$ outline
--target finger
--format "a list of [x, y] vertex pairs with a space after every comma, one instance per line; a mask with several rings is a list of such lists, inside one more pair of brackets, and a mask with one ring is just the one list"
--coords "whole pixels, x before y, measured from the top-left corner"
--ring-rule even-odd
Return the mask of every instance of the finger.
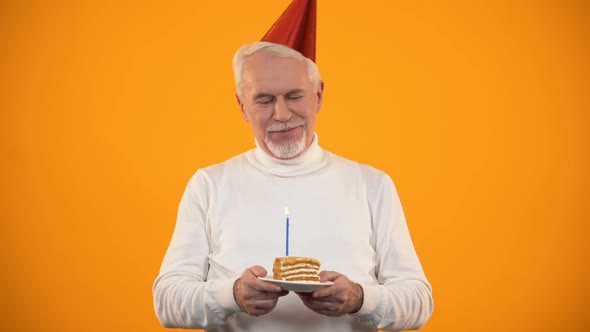
[[343, 274], [333, 271], [321, 271], [318, 275], [320, 278], [320, 282], [333, 281]]
[[256, 279], [248, 282], [248, 287], [253, 290], [257, 292], [270, 292], [275, 294], [280, 293], [283, 291], [281, 287], [280, 286], [273, 283], [261, 280], [257, 278]]
[[334, 284], [334, 285], [323, 287], [316, 290], [311, 294], [313, 298], [318, 299], [322, 298], [333, 297], [343, 291], [343, 289], [341, 286]]
[[248, 308], [247, 312], [252, 315], [255, 316], [259, 316], [267, 313], [271, 311], [275, 307], [277, 303], [277, 299], [273, 299], [275, 300], [264, 300], [248, 301], [247, 305], [245, 306]]
[[267, 271], [262, 266], [256, 265], [251, 267], [248, 270], [256, 277], [264, 277], [267, 275]]
[[253, 309], [247, 313], [255, 317], [258, 317], [266, 314], [270, 312], [272, 310], [264, 309]]
[[326, 310], [315, 310], [315, 312], [316, 312], [323, 315], [331, 317], [338, 317], [343, 315], [344, 313], [338, 311]]
[[266, 281], [261, 280], [258, 278], [266, 276], [266, 271], [263, 267], [259, 266], [253, 266], [245, 271], [243, 274], [243, 282], [247, 287], [257, 291], [270, 292], [281, 292], [282, 290], [280, 286]]
[[263, 292], [253, 291], [247, 298], [247, 299], [252, 301], [263, 300], [275, 300], [282, 296], [282, 292]]
[[334, 301], [325, 301], [316, 299], [304, 298], [302, 300], [305, 305], [313, 310], [334, 310], [338, 305], [339, 304], [332, 302]]
[[275, 308], [273, 307], [271, 308], [254, 308], [249, 312], [247, 313], [253, 316], [258, 317], [269, 313]]
[[335, 317], [343, 315], [345, 313], [341, 310], [342, 306], [340, 303], [329, 302], [325, 302], [315, 299], [302, 299], [305, 306], [317, 313], [328, 316]]
[[338, 301], [337, 297], [331, 296], [327, 296], [323, 297], [314, 297], [309, 300], [313, 300], [317, 302], [334, 303], [339, 302], [341, 301]]
[[353, 286], [352, 282], [345, 276], [339, 273], [330, 271], [326, 271], [326, 275], [332, 278], [333, 283], [332, 285], [320, 288], [313, 292], [313, 297], [316, 298], [332, 296], [336, 296], [346, 290]]
[[312, 298], [312, 293], [310, 292], [296, 292], [297, 295], [301, 298]]
[[259, 310], [267, 310], [271, 309], [275, 307], [277, 303], [277, 298], [273, 298], [275, 299], [257, 300], [251, 301], [251, 306]]

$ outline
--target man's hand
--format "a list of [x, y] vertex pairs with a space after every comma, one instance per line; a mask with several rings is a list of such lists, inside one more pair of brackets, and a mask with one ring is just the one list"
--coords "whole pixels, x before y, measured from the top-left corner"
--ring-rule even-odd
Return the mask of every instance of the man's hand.
[[273, 310], [277, 303], [279, 298], [288, 294], [288, 291], [281, 290], [280, 286], [261, 280], [257, 277], [263, 277], [267, 275], [267, 271], [262, 266], [253, 266], [245, 271], [241, 277], [234, 283], [233, 291], [236, 302], [243, 311], [253, 316], [260, 316], [268, 313]]
[[363, 301], [363, 290], [360, 285], [352, 282], [345, 276], [337, 272], [329, 271], [323, 271], [319, 274], [321, 282], [330, 281], [335, 283], [329, 286], [323, 287], [311, 293], [297, 293], [305, 305], [312, 310], [317, 313], [328, 316], [335, 317], [356, 312], [361, 308]]

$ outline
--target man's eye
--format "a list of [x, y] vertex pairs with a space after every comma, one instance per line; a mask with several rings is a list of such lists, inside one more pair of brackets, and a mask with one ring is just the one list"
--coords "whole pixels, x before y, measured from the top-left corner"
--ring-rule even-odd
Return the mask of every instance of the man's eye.
[[258, 102], [258, 104], [264, 105], [268, 105], [272, 103], [273, 101], [273, 99], [269, 98], [265, 98], [267, 99], [260, 99]]
[[297, 100], [303, 97], [300, 95], [294, 95], [292, 96], [288, 96], [288, 99], [291, 100]]

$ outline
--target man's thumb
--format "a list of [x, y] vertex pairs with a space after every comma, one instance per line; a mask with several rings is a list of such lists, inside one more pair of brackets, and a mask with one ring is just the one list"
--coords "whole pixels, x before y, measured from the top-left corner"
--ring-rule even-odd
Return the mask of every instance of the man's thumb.
[[261, 266], [257, 265], [252, 267], [249, 269], [256, 277], [264, 277], [267, 275], [267, 271]]

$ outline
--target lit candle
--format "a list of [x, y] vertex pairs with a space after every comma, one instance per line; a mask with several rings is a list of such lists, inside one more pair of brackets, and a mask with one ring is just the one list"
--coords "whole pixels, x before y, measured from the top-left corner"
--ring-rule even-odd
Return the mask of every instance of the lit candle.
[[289, 218], [289, 212], [287, 207], [284, 208], [284, 209], [286, 216], [286, 256], [289, 256]]

